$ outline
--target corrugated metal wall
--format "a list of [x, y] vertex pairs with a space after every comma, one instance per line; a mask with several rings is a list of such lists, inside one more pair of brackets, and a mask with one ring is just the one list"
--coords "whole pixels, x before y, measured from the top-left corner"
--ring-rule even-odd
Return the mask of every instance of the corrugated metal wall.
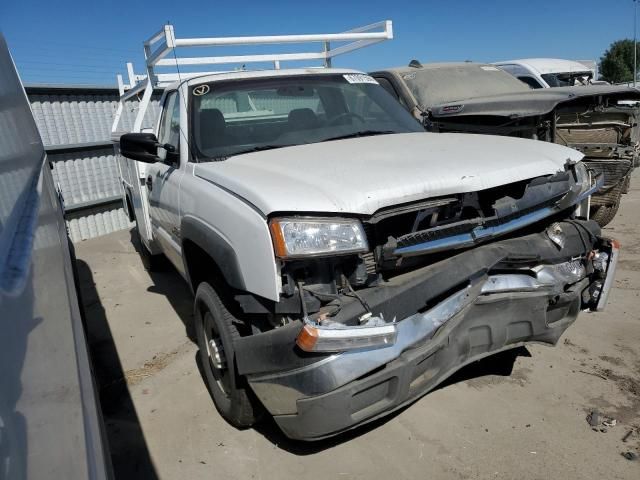
[[[118, 101], [118, 88], [66, 85], [27, 85], [26, 89], [37, 124], [50, 160], [53, 165], [53, 177], [60, 187], [64, 198], [70, 237], [76, 242], [133, 226], [122, 208], [121, 191], [117, 166], [110, 140], [112, 124]], [[127, 102], [124, 110], [120, 128], [125, 131], [132, 127], [138, 108], [138, 101]], [[159, 91], [153, 98], [142, 127], [152, 127], [159, 112]]]

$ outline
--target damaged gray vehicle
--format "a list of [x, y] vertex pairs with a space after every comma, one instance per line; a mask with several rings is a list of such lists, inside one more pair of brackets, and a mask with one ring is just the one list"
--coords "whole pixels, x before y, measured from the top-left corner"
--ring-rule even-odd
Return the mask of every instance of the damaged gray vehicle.
[[552, 142], [571, 147], [585, 154], [584, 162], [594, 174], [603, 174], [605, 184], [591, 199], [591, 217], [603, 227], [615, 217], [623, 194], [628, 191], [631, 171], [638, 163], [640, 137], [638, 105], [632, 102], [640, 102], [640, 91], [629, 87], [604, 85], [566, 87], [533, 90], [527, 85], [496, 66], [469, 62], [459, 63], [423, 64], [413, 60], [408, 66], [388, 69], [372, 73], [377, 80], [424, 124], [427, 130], [435, 132], [460, 132], [512, 136]]

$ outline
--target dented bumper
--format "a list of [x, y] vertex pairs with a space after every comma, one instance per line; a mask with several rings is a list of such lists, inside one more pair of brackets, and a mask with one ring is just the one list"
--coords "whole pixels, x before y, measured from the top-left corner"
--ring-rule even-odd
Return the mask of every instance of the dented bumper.
[[[387, 348], [364, 349], [332, 354], [308, 354], [295, 347], [295, 337], [302, 327], [298, 324], [241, 340], [238, 345], [238, 365], [240, 372], [246, 375], [253, 390], [290, 438], [313, 440], [330, 436], [386, 414], [424, 395], [464, 365], [494, 353], [531, 342], [554, 345], [581, 310], [602, 308], [612, 284], [617, 260], [617, 244], [601, 238], [595, 222], [562, 222], [567, 237], [561, 249], [542, 233], [502, 241], [473, 249], [432, 265], [395, 278], [383, 286], [359, 291], [376, 314], [382, 313], [385, 319], [397, 318], [397, 340]], [[360, 302], [346, 302], [339, 315], [345, 316], [362, 314]], [[594, 270], [593, 251], [607, 252], [606, 265]]]

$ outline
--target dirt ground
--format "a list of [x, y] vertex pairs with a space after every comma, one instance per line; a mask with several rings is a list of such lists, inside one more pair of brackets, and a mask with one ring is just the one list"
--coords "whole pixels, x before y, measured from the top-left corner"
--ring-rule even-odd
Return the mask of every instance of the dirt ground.
[[[403, 410], [357, 430], [324, 442], [307, 444], [288, 441], [269, 420], [255, 429], [240, 431], [228, 425], [215, 410], [197, 365], [191, 314], [192, 297], [183, 281], [174, 270], [150, 275], [144, 269], [127, 230], [77, 244], [77, 258], [89, 334], [116, 478], [323, 479], [433, 478], [474, 479], [640, 479], [640, 459], [629, 461], [621, 455], [627, 451], [640, 455], [640, 219], [640, 171], [636, 172], [618, 215], [606, 232], [622, 242], [622, 253], [614, 289], [605, 313], [583, 313], [554, 348], [531, 345], [475, 363], [460, 371], [444, 385]], [[615, 418], [617, 425], [592, 428], [586, 418], [596, 408], [601, 417]]]

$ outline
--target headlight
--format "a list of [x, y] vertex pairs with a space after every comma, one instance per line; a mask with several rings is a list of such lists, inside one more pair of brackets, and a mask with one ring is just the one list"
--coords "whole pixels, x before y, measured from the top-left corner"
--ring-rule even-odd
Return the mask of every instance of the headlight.
[[561, 249], [563, 248], [566, 242], [566, 235], [562, 228], [561, 224], [556, 222], [549, 226], [546, 230], [548, 237]]
[[363, 252], [368, 250], [367, 240], [361, 223], [357, 220], [348, 219], [320, 218], [276, 218], [269, 223], [276, 256], [286, 258], [319, 255], [335, 253], [337, 254]]
[[575, 164], [576, 182], [580, 190], [579, 192], [578, 201], [584, 200], [592, 194], [599, 190], [604, 185], [604, 176], [601, 174], [594, 177], [590, 172], [584, 162], [582, 161]]
[[581, 192], [588, 190], [591, 186], [591, 181], [589, 173], [587, 168], [585, 164], [581, 161], [574, 165], [576, 176], [576, 182], [581, 188]]

